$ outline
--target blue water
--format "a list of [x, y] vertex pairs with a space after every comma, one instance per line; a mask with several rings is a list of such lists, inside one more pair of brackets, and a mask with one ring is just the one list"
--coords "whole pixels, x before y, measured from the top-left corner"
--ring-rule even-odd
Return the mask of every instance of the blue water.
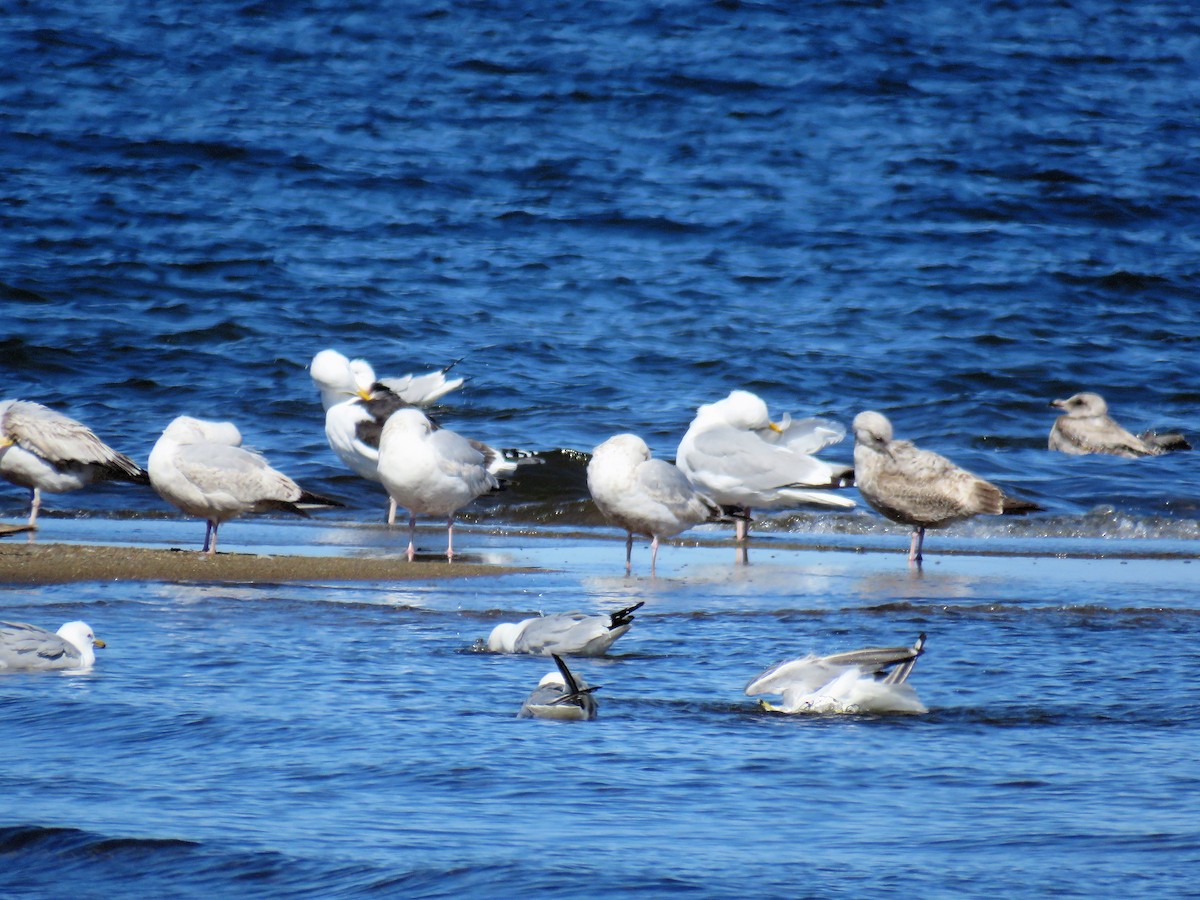
[[[162, 3], [48, 2], [0, 10], [0, 394], [43, 402], [83, 420], [139, 461], [176, 414], [232, 419], [280, 470], [348, 505], [306, 523], [269, 518], [223, 528], [228, 550], [394, 553], [379, 489], [344, 472], [327, 446], [306, 364], [324, 346], [367, 357], [386, 375], [457, 363], [468, 384], [438, 412], [444, 424], [496, 445], [541, 450], [549, 461], [470, 511], [459, 546], [470, 558], [542, 566], [548, 571], [453, 583], [251, 586], [98, 583], [0, 590], [3, 616], [51, 626], [84, 616], [110, 644], [91, 676], [0, 678], [0, 863], [7, 895], [45, 896], [58, 876], [83, 896], [601, 894], [635, 890], [716, 896], [1180, 895], [1200, 876], [1196, 693], [1200, 484], [1195, 453], [1136, 461], [1048, 453], [1049, 400], [1090, 388], [1131, 428], [1196, 432], [1200, 385], [1200, 9], [1188, 2], [820, 3]], [[740, 386], [760, 392], [777, 415], [888, 413], [898, 432], [1043, 505], [1034, 517], [971, 522], [930, 537], [924, 574], [906, 570], [904, 532], [870, 512], [777, 511], [758, 518], [750, 566], [732, 566], [729, 548], [686, 543], [663, 550], [658, 579], [621, 576], [621, 548], [587, 502], [577, 451], [627, 429], [670, 458], [696, 407]], [[931, 713], [920, 718], [807, 721], [761, 716], [740, 692], [747, 679], [785, 655], [909, 641], [922, 629], [931, 637], [913, 680]], [[647, 600], [635, 629], [584, 675], [603, 686], [596, 723], [560, 727], [513, 718], [546, 663], [466, 652], [495, 622], [536, 611], [607, 608]], [[203, 536], [147, 489], [107, 485], [45, 500], [41, 539], [193, 547]], [[0, 517], [23, 519], [25, 492], [1, 488]]]

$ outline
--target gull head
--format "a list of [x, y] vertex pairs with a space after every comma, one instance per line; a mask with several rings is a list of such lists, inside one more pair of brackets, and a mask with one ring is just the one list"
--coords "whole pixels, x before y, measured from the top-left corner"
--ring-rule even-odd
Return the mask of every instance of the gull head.
[[400, 408], [388, 418], [384, 426], [381, 436], [381, 443], [385, 435], [401, 433], [426, 435], [432, 432], [433, 428], [431, 421], [422, 411], [414, 407]]
[[853, 421], [852, 425], [857, 443], [884, 453], [893, 436], [893, 430], [890, 422], [883, 414], [869, 410], [858, 414]]
[[57, 630], [57, 635], [73, 646], [81, 653], [83, 666], [91, 666], [95, 660], [94, 648], [104, 648], [106, 645], [104, 641], [96, 638], [91, 627], [82, 621], [72, 621], [65, 624]]
[[240, 446], [243, 440], [240, 432], [232, 422], [219, 422], [200, 419], [188, 416], [179, 416], [171, 422], [163, 432], [162, 437], [177, 444], [215, 443], [230, 446]]
[[356, 389], [355, 379], [349, 359], [339, 352], [331, 349], [321, 351], [314, 356], [309, 366], [310, 376], [317, 387], [321, 392], [344, 393], [355, 393]]
[[739, 430], [760, 431], [767, 429], [778, 431], [780, 427], [771, 422], [767, 405], [759, 396], [744, 390], [734, 390], [725, 398], [714, 403], [701, 406], [698, 410], [697, 419], [716, 421]]
[[514, 653], [516, 639], [520, 632], [520, 623], [501, 623], [493, 628], [487, 641], [487, 649], [493, 652], [502, 653]]
[[1049, 405], [1064, 411], [1069, 418], [1084, 418], [1102, 416], [1107, 414], [1107, 405], [1105, 401], [1100, 395], [1090, 392], [1080, 392], [1064, 400], [1053, 400]]
[[625, 459], [632, 463], [644, 462], [651, 458], [650, 449], [643, 439], [636, 435], [628, 433], [624, 433], [613, 436], [593, 449], [593, 458], [617, 457]]

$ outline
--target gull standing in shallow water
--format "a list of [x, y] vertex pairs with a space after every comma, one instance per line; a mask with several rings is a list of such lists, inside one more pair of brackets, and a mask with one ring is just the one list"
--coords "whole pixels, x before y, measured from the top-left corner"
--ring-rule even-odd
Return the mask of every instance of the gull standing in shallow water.
[[613, 643], [630, 629], [634, 619], [633, 613], [643, 605], [644, 601], [608, 614], [588, 615], [578, 612], [569, 612], [529, 618], [516, 623], [501, 623], [493, 628], [486, 643], [487, 649], [493, 652], [541, 655], [600, 656], [606, 653]]
[[241, 434], [233, 423], [207, 421], [181, 415], [169, 424], [152, 449], [148, 463], [150, 482], [163, 499], [189, 515], [206, 519], [206, 532], [202, 552], [215, 556], [217, 550], [217, 531], [221, 523], [249, 512], [280, 510], [306, 516], [305, 507], [342, 505], [337, 502], [304, 490], [289, 477], [272, 468], [260, 454], [241, 448]]
[[913, 562], [921, 562], [925, 529], [944, 527], [979, 514], [1023, 513], [1040, 510], [1036, 504], [1007, 497], [999, 488], [933, 452], [919, 449], [909, 441], [893, 440], [893, 427], [886, 417], [876, 411], [863, 411], [855, 417], [853, 424], [856, 443], [854, 453], [856, 484], [862, 496], [873, 508], [890, 520], [913, 527], [909, 558]]
[[31, 504], [28, 528], [36, 529], [42, 491], [60, 493], [76, 490], [96, 481], [117, 480], [147, 484], [147, 474], [128, 457], [110, 448], [82, 423], [37, 403], [18, 400], [0, 401], [0, 476], [13, 483], [31, 490]]
[[697, 414], [679, 445], [676, 464], [698, 489], [722, 507], [737, 507], [744, 515], [737, 523], [737, 541], [745, 541], [747, 520], [753, 507], [771, 508], [813, 504], [850, 508], [856, 502], [831, 490], [852, 485], [853, 473], [851, 467], [827, 463], [814, 455], [825, 447], [843, 439], [846, 429], [834, 422], [816, 418], [792, 421], [788, 416], [779, 424], [771, 422], [765, 401], [750, 392], [737, 390], [721, 401], [699, 407]]
[[537, 718], [574, 721], [584, 721], [594, 719], [597, 714], [597, 704], [592, 694], [602, 686], [588, 686], [584, 680], [573, 675], [560, 656], [552, 654], [557, 670], [546, 675], [540, 680], [538, 686], [525, 700], [518, 715], [523, 718]]
[[426, 415], [416, 408], [399, 409], [388, 418], [382, 431], [379, 449], [379, 475], [391, 498], [410, 512], [408, 558], [414, 560], [416, 519], [419, 514], [446, 516], [447, 522], [447, 558], [453, 558], [453, 525], [456, 512], [484, 493], [499, 489], [499, 479], [488, 469], [486, 456], [476, 444], [452, 431], [435, 428]]
[[745, 695], [782, 694], [782, 702], [778, 705], [760, 701], [762, 708], [772, 712], [821, 714], [924, 713], [928, 711], [907, 681], [918, 658], [924, 651], [926, 637], [923, 632], [912, 647], [870, 648], [826, 656], [810, 655], [775, 665], [750, 682], [745, 689]]
[[1072, 455], [1104, 454], [1127, 458], [1161, 455], [1170, 451], [1191, 449], [1185, 438], [1178, 434], [1159, 434], [1149, 431], [1137, 436], [1128, 431], [1107, 415], [1107, 404], [1099, 394], [1082, 391], [1065, 400], [1051, 400], [1051, 406], [1065, 411], [1056, 419], [1049, 436], [1048, 449]]
[[645, 441], [633, 434], [619, 434], [596, 446], [587, 467], [587, 483], [591, 496], [603, 515], [627, 532], [626, 549], [626, 572], [631, 572], [631, 558], [634, 533], [651, 536], [651, 573], [654, 573], [660, 541], [671, 538], [693, 526], [705, 522], [728, 521], [718, 504], [698, 491], [678, 467], [663, 460], [653, 459]]
[[83, 669], [91, 668], [95, 661], [94, 648], [105, 648], [105, 642], [95, 637], [92, 628], [80, 620], [64, 624], [55, 634], [40, 627], [24, 623], [0, 622], [0, 671], [17, 671]]

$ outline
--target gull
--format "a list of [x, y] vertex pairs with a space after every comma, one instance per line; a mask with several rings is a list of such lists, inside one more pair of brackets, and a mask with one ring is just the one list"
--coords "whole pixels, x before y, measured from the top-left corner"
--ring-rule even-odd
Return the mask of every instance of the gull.
[[765, 401], [748, 391], [735, 390], [722, 400], [701, 406], [678, 447], [676, 464], [698, 489], [722, 507], [737, 507], [745, 516], [737, 522], [737, 541], [745, 541], [747, 520], [753, 507], [781, 507], [809, 503], [847, 508], [855, 506], [854, 500], [832, 493], [829, 489], [851, 485], [853, 472], [849, 467], [827, 463], [813, 454], [845, 437], [845, 428], [831, 421], [815, 418], [793, 421], [788, 416], [780, 423], [771, 422]]
[[524, 718], [532, 717], [557, 720], [584, 721], [594, 719], [597, 714], [597, 704], [592, 694], [602, 686], [588, 686], [584, 680], [573, 675], [560, 656], [552, 654], [557, 670], [546, 675], [540, 680], [538, 686], [525, 700], [518, 715]]
[[1169, 451], [1192, 449], [1181, 434], [1157, 434], [1151, 430], [1137, 437], [1107, 415], [1107, 404], [1101, 395], [1090, 392], [1080, 392], [1064, 400], [1053, 400], [1050, 405], [1065, 411], [1056, 419], [1049, 436], [1049, 449], [1072, 455], [1104, 454], [1127, 458], [1161, 455]]
[[31, 507], [27, 528], [36, 529], [42, 491], [61, 493], [79, 489], [95, 481], [116, 480], [147, 484], [147, 474], [128, 457], [114, 450], [102, 441], [87, 427], [74, 419], [34, 402], [18, 400], [0, 401], [0, 476], [13, 483], [29, 489], [31, 494]]
[[409, 511], [409, 541], [407, 555], [410, 562], [415, 556], [415, 527], [418, 514], [446, 516], [448, 537], [446, 556], [453, 559], [453, 526], [456, 513], [479, 496], [500, 487], [500, 482], [488, 468], [486, 456], [475, 444], [453, 431], [436, 428], [424, 413], [414, 407], [397, 410], [388, 418], [382, 430], [379, 448], [379, 476], [391, 499]]
[[750, 682], [745, 689], [745, 695], [782, 694], [782, 702], [777, 705], [764, 700], [759, 703], [763, 709], [775, 712], [820, 714], [923, 713], [928, 711], [907, 681], [918, 658], [924, 651], [926, 635], [921, 633], [912, 647], [869, 648], [825, 656], [809, 655], [777, 664]]
[[877, 511], [892, 521], [913, 526], [909, 561], [921, 562], [925, 529], [944, 527], [979, 514], [999, 515], [1040, 510], [1036, 504], [1008, 497], [996, 486], [933, 452], [920, 449], [909, 441], [893, 440], [893, 427], [886, 417], [876, 411], [863, 411], [854, 418], [853, 427], [856, 440], [854, 454], [856, 484], [862, 496]]
[[600, 656], [605, 654], [614, 642], [629, 630], [634, 619], [632, 613], [644, 605], [644, 601], [609, 614], [589, 615], [576, 611], [529, 618], [516, 623], [502, 623], [494, 627], [486, 641], [486, 648], [493, 652], [539, 655]]
[[92, 628], [82, 621], [73, 621], [65, 624], [55, 633], [31, 624], [0, 621], [0, 671], [83, 669], [91, 668], [95, 661], [94, 648], [105, 648], [105, 642], [95, 637]]
[[727, 521], [719, 505], [699, 491], [676, 465], [652, 457], [646, 442], [634, 434], [617, 434], [595, 448], [587, 467], [587, 485], [593, 500], [604, 516], [626, 531], [626, 572], [631, 572], [631, 558], [634, 533], [651, 536], [651, 574], [654, 570], [660, 542], [704, 522]]
[[447, 379], [446, 374], [458, 361], [428, 374], [377, 379], [374, 370], [366, 360], [360, 359], [351, 360], [336, 350], [326, 349], [316, 354], [310, 364], [310, 374], [321, 395], [325, 409], [346, 399], [347, 393], [365, 398], [374, 385], [381, 384], [409, 404], [427, 407], [465, 383], [463, 378]]
[[206, 532], [202, 552], [215, 556], [217, 550], [217, 531], [221, 523], [249, 512], [282, 510], [306, 516], [305, 506], [341, 506], [338, 502], [304, 490], [289, 477], [272, 468], [261, 455], [241, 447], [241, 434], [232, 422], [214, 422], [180, 415], [169, 424], [152, 449], [148, 463], [150, 483], [163, 499], [189, 515], [206, 519]]

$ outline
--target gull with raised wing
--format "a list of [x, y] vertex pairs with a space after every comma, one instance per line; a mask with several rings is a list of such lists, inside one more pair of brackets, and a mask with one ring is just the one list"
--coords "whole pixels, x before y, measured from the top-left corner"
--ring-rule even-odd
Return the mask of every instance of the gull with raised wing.
[[853, 470], [849, 466], [827, 463], [814, 454], [845, 437], [845, 428], [831, 421], [817, 418], [771, 422], [765, 401], [748, 391], [735, 390], [722, 400], [701, 406], [678, 447], [676, 464], [698, 490], [723, 507], [736, 507], [744, 514], [737, 522], [737, 541], [745, 540], [747, 522], [752, 508], [774, 508], [813, 504], [846, 508], [855, 506], [854, 500], [833, 490], [853, 484]]
[[307, 517], [306, 508], [340, 506], [338, 502], [305, 490], [289, 477], [271, 467], [261, 455], [241, 447], [241, 434], [232, 422], [214, 422], [180, 415], [169, 424], [152, 449], [148, 462], [150, 482], [162, 498], [185, 513], [206, 520], [206, 532], [202, 552], [215, 556], [217, 550], [217, 531], [221, 523], [247, 513], [281, 510]]
[[0, 401], [0, 476], [30, 491], [31, 505], [27, 528], [36, 530], [42, 492], [61, 493], [76, 490], [97, 481], [116, 480], [147, 484], [147, 474], [128, 457], [114, 450], [98, 438], [91, 429], [74, 419], [34, 402], [18, 400]]
[[560, 656], [552, 654], [557, 670], [544, 676], [523, 703], [518, 715], [523, 718], [537, 718], [572, 721], [587, 721], [595, 718], [597, 714], [597, 704], [592, 694], [602, 686], [590, 686], [581, 678], [574, 676]]
[[927, 710], [908, 681], [917, 659], [924, 651], [926, 636], [922, 632], [912, 647], [868, 648], [825, 656], [809, 655], [780, 663], [770, 668], [750, 682], [745, 689], [746, 695], [781, 694], [783, 700], [778, 704], [760, 700], [761, 707], [769, 711], [785, 713], [834, 714], [923, 713]]

